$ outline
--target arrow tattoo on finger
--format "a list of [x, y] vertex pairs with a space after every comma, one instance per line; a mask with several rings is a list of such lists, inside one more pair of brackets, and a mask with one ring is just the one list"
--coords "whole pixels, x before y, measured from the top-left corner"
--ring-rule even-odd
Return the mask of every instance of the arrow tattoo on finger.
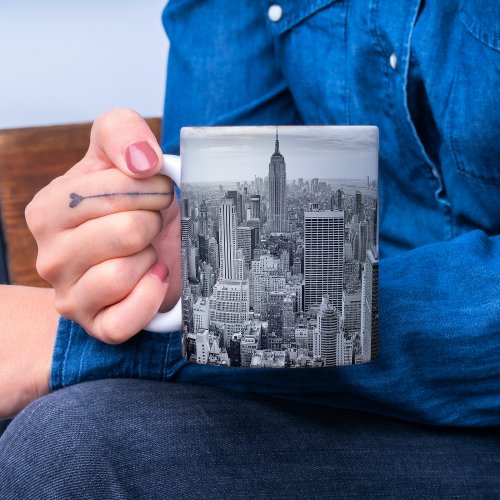
[[69, 207], [72, 208], [77, 207], [83, 200], [93, 198], [109, 197], [118, 196], [166, 196], [175, 194], [173, 191], [161, 192], [136, 192], [114, 192], [85, 196], [80, 195], [76, 193], [72, 193], [69, 195], [70, 197]]

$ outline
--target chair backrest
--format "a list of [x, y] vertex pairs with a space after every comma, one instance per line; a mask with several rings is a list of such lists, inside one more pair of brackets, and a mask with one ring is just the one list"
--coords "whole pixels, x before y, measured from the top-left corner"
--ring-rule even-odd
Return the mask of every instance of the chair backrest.
[[[28, 229], [24, 217], [25, 207], [38, 191], [56, 177], [61, 175], [82, 158], [88, 147], [91, 123], [0, 130], [0, 229], [3, 233], [7, 279], [9, 283], [37, 286], [49, 286], [36, 272], [36, 243]], [[146, 120], [158, 139], [161, 127], [161, 121], [158, 117]], [[0, 280], [2, 272], [2, 265], [0, 261]], [[0, 247], [0, 259], [2, 251]]]

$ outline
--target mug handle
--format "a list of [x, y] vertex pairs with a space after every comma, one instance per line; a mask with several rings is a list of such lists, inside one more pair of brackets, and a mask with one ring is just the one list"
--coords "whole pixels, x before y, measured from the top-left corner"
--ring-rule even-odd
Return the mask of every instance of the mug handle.
[[[171, 310], [164, 313], [157, 313], [152, 319], [144, 328], [145, 330], [158, 333], [175, 332], [180, 330], [182, 321], [182, 309], [181, 298]], [[159, 173], [160, 174], [170, 177], [179, 188], [181, 184], [181, 160], [179, 156], [165, 154], [163, 157], [163, 166]]]

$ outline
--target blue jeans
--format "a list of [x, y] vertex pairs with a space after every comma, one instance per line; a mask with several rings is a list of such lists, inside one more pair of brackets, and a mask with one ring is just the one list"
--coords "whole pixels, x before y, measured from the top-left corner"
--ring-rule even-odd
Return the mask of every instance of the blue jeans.
[[58, 391], [33, 403], [14, 419], [0, 440], [0, 498], [7, 500], [21, 499], [114, 498], [255, 498], [272, 499], [331, 498], [498, 498], [500, 494], [500, 437], [490, 431], [465, 429], [444, 430], [363, 413], [308, 405], [256, 395], [242, 395], [211, 387], [127, 379], [118, 379], [81, 383]]

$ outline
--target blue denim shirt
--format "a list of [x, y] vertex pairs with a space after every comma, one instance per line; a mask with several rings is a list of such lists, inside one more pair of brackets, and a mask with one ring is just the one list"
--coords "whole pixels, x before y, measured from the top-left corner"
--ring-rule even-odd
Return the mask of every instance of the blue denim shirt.
[[[51, 383], [54, 389], [85, 380], [106, 377], [139, 377], [216, 385], [233, 390], [266, 393], [313, 403], [359, 409], [423, 422], [453, 425], [491, 425], [500, 423], [500, 236], [500, 93], [500, 3], [486, 0], [444, 0], [439, 2], [363, 0], [255, 0], [225, 1], [169, 0], [162, 19], [171, 42], [162, 145], [165, 152], [179, 153], [179, 127], [187, 125], [328, 124], [377, 125], [380, 130], [380, 347], [378, 359], [370, 364], [312, 370], [254, 370], [186, 364], [181, 358], [180, 335], [142, 332], [121, 346], [108, 346], [88, 337], [78, 325], [61, 318], [53, 360]], [[282, 17], [273, 23], [268, 16], [268, 7], [276, 2], [282, 7]]]

